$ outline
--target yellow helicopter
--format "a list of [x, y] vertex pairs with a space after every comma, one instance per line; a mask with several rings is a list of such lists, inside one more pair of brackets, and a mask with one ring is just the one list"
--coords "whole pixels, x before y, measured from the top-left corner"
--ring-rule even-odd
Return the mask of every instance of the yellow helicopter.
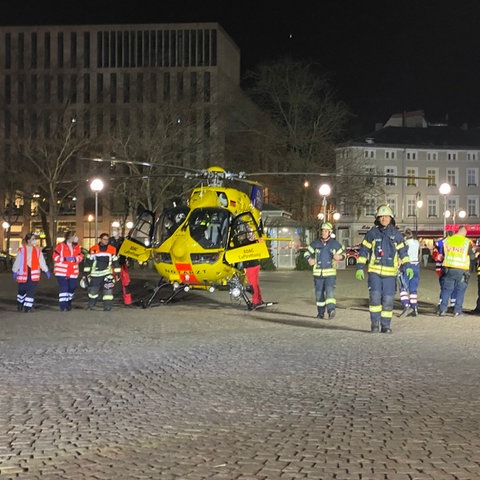
[[[186, 173], [186, 178], [199, 177], [205, 179], [205, 183], [193, 189], [190, 195], [187, 206], [178, 206], [167, 208], [156, 218], [154, 211], [145, 210], [138, 218], [122, 244], [119, 254], [141, 262], [153, 257], [153, 264], [161, 278], [150, 297], [142, 302], [142, 307], [146, 308], [151, 305], [158, 292], [165, 287], [172, 287], [172, 291], [166, 299], [162, 299], [160, 303], [170, 303], [179, 293], [197, 289], [210, 291], [227, 290], [233, 300], [245, 301], [248, 309], [252, 309], [252, 304], [248, 296], [249, 288], [241, 262], [256, 259], [264, 259], [270, 256], [262, 233], [261, 211], [263, 199], [263, 189], [259, 183], [244, 180], [244, 174], [232, 174], [217, 165], [194, 173]], [[250, 195], [238, 189], [224, 186], [225, 180], [241, 180], [250, 185]]]

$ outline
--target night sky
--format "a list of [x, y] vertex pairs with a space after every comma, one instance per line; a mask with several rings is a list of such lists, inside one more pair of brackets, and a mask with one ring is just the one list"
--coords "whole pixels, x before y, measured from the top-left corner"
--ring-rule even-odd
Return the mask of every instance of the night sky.
[[346, 102], [356, 117], [356, 128], [364, 132], [372, 130], [376, 122], [384, 122], [395, 112], [423, 109], [429, 119], [438, 120], [448, 117], [451, 124], [458, 125], [467, 122], [471, 125], [480, 125], [480, 2], [476, 0], [439, 1], [423, 0], [382, 1], [372, 0], [324, 0], [291, 2], [286, 6], [280, 6], [278, 1], [239, 1], [228, 0], [210, 1], [164, 1], [160, 0], [134, 1], [129, 5], [122, 1], [25, 0], [8, 2], [0, 14], [0, 23], [4, 25], [118, 23], [219, 22], [241, 49], [243, 71], [253, 68], [258, 62], [274, 60], [289, 54], [292, 58], [316, 62], [324, 72], [329, 74], [340, 98]]

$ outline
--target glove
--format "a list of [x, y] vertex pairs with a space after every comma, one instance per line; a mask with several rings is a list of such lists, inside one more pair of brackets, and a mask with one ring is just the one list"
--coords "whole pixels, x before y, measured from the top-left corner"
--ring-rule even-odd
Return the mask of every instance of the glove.
[[46, 271], [45, 274], [48, 280], [49, 278], [50, 280], [51, 275], [49, 271]]
[[409, 267], [410, 268], [407, 268], [405, 272], [408, 279], [409, 280], [413, 279], [414, 273], [413, 269]]
[[355, 274], [356, 279], [359, 280], [363, 280], [364, 278], [364, 271], [362, 269], [358, 269]]
[[13, 280], [16, 281], [17, 279], [18, 274], [17, 272], [13, 272]]
[[71, 257], [65, 257], [65, 260], [68, 261], [74, 262], [76, 259], [74, 256], [69, 256]]

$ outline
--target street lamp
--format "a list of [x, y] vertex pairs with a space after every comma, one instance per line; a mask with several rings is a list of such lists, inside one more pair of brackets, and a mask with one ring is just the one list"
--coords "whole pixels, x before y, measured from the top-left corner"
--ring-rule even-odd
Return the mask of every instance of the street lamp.
[[451, 192], [451, 188], [450, 184], [446, 183], [444, 183], [440, 185], [439, 189], [439, 193], [444, 196], [444, 202], [443, 223], [443, 235], [446, 236], [446, 228], [447, 208], [447, 197], [450, 193]]
[[91, 224], [94, 219], [94, 215], [90, 214], [89, 214], [87, 218], [88, 223], [89, 227], [88, 232], [89, 243], [89, 247], [93, 246], [92, 245], [91, 232]]
[[9, 258], [8, 256], [10, 253], [10, 228], [11, 226], [9, 222], [5, 221], [2, 224], [2, 226], [4, 230], [4, 238], [6, 238], [6, 245], [7, 259]]
[[104, 187], [104, 183], [101, 179], [97, 178], [96, 178], [92, 180], [90, 187], [92, 191], [95, 195], [95, 242], [98, 238], [98, 194], [102, 191]]
[[415, 213], [415, 238], [419, 237], [418, 236], [418, 210], [423, 207], [423, 202], [421, 199], [421, 193], [419, 192], [416, 193]]
[[445, 213], [445, 218], [450, 218], [448, 217], [452, 216], [452, 222], [455, 227], [456, 224], [456, 217], [458, 214], [458, 217], [462, 219], [466, 217], [467, 214], [465, 210], [461, 209], [457, 210], [457, 208], [454, 208], [452, 213], [450, 210], [446, 210]]
[[322, 202], [322, 213], [323, 211], [325, 221], [328, 221], [327, 214], [327, 196], [329, 196], [331, 192], [331, 188], [330, 185], [326, 184], [322, 184], [319, 189], [319, 195], [323, 197]]

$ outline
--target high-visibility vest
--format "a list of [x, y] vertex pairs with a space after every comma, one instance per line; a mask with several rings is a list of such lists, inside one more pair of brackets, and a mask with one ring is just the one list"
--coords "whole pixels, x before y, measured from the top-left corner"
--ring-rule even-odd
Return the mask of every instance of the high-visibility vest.
[[[83, 256], [80, 245], [76, 244], [72, 244], [72, 251], [65, 242], [61, 242], [56, 247], [52, 257], [54, 261], [54, 275], [70, 278], [77, 278], [79, 275], [79, 262], [83, 261]], [[65, 257], [75, 257], [75, 261], [66, 261]]]
[[[39, 258], [41, 254], [39, 247], [32, 247], [31, 268], [30, 274], [32, 281], [40, 281], [40, 265]], [[23, 257], [21, 265], [21, 269], [18, 273], [16, 279], [17, 283], [23, 283], [27, 282], [28, 278], [27, 251], [28, 246], [24, 246], [19, 249], [18, 255], [22, 255]]]
[[469, 251], [470, 241], [465, 237], [458, 235], [452, 235], [451, 237], [447, 237], [444, 242], [444, 257], [443, 266], [449, 268], [454, 268], [468, 271], [470, 267], [470, 262]]

